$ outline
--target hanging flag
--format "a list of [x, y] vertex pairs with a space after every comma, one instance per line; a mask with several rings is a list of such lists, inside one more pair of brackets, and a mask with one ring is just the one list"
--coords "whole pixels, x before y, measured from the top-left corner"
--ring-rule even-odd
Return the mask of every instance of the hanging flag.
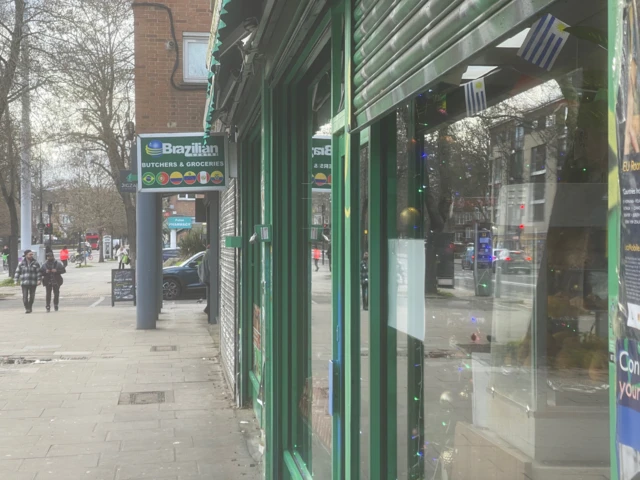
[[547, 14], [534, 23], [517, 54], [525, 60], [549, 71], [550, 71], [569, 37], [569, 33], [565, 31], [569, 26], [552, 15]]
[[464, 85], [467, 115], [470, 116], [476, 115], [487, 108], [486, 99], [484, 78], [480, 78], [468, 83]]

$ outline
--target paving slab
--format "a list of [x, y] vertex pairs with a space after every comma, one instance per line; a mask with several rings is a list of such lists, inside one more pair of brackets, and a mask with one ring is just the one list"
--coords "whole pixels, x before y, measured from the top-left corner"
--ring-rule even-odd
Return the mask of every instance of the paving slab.
[[43, 290], [38, 288], [33, 314], [25, 315], [18, 301], [0, 301], [0, 352], [6, 356], [23, 359], [21, 363], [0, 365], [0, 480], [143, 480], [262, 479], [262, 465], [252, 460], [247, 447], [247, 431], [258, 432], [257, 425], [245, 423], [253, 414], [235, 409], [221, 370], [218, 328], [208, 325], [200, 305], [167, 304], [156, 331], [135, 331], [135, 307], [120, 305], [113, 309], [106, 300], [95, 307], [90, 306], [96, 300], [81, 302], [82, 294], [108, 296], [111, 266], [96, 264], [92, 269], [72, 270], [65, 279], [59, 312], [45, 313], [43, 305]]

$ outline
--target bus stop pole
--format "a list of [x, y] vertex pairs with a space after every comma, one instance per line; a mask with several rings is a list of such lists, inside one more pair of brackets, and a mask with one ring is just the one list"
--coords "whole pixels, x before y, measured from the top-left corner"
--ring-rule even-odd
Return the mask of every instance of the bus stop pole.
[[156, 256], [155, 256], [157, 272], [156, 277], [157, 312], [160, 314], [162, 310], [163, 302], [163, 294], [162, 296], [163, 284], [162, 272], [163, 264], [162, 258], [163, 242], [163, 224], [162, 201], [162, 194], [156, 194]]
[[209, 231], [210, 253], [210, 283], [208, 293], [210, 296], [209, 308], [210, 308], [208, 320], [210, 324], [217, 324], [220, 311], [220, 288], [219, 284], [220, 274], [220, 198], [220, 192], [217, 191], [209, 193], [209, 220], [208, 225]]
[[157, 301], [157, 262], [156, 258], [157, 250], [156, 243], [160, 241], [157, 236], [156, 194], [138, 192], [136, 202], [136, 285], [137, 289], [136, 318], [136, 329], [155, 329], [158, 316]]

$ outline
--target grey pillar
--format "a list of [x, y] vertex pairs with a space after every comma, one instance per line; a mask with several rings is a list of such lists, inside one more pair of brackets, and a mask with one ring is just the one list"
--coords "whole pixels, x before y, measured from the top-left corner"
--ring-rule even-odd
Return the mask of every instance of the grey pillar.
[[208, 225], [211, 254], [210, 263], [210, 284], [208, 293], [210, 297], [209, 323], [214, 324], [218, 323], [220, 307], [220, 289], [219, 285], [220, 273], [220, 192], [209, 192], [209, 212]]
[[137, 193], [136, 210], [136, 228], [137, 232], [136, 257], [136, 280], [137, 290], [136, 329], [155, 329], [158, 317], [157, 302], [157, 262], [156, 258], [157, 248], [156, 243], [158, 242], [156, 226], [157, 221], [156, 208], [156, 194], [148, 193]]
[[156, 266], [158, 274], [156, 276], [157, 311], [159, 315], [162, 309], [163, 303], [162, 287], [163, 283], [162, 278], [162, 271], [163, 265], [162, 256], [163, 244], [162, 227], [163, 223], [162, 204], [162, 195], [157, 193], [156, 198], [156, 237], [157, 241], [156, 243], [157, 247], [156, 252]]

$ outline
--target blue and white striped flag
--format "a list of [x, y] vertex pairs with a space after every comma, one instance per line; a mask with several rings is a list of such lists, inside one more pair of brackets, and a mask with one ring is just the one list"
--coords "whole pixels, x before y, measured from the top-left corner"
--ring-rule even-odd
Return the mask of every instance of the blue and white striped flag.
[[549, 71], [551, 70], [563, 47], [569, 37], [569, 33], [564, 30], [569, 26], [552, 15], [547, 14], [534, 23], [529, 32], [525, 40], [517, 54], [525, 60]]
[[484, 78], [479, 78], [464, 85], [467, 115], [472, 116], [477, 114], [487, 108], [486, 99]]

